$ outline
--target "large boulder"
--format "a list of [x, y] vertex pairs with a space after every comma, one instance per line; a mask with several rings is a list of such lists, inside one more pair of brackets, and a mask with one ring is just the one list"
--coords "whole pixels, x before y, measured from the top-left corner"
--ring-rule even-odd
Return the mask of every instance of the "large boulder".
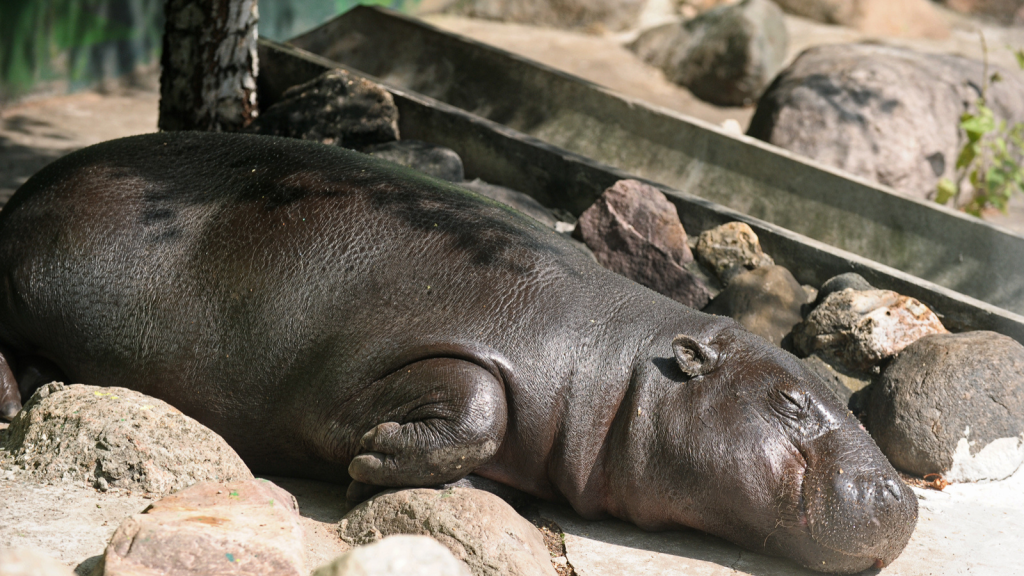
[[190, 575], [225, 574], [244, 576], [306, 576], [305, 547], [297, 503], [292, 495], [267, 480], [255, 479], [228, 483], [203, 482], [155, 502], [142, 513], [130, 517], [118, 527], [104, 553], [103, 576]]
[[620, 180], [605, 191], [580, 217], [574, 234], [587, 245], [601, 265], [688, 306], [701, 310], [711, 297], [706, 286], [683, 266], [694, 260], [687, 243], [686, 234], [674, 205], [666, 199], [663, 193], [652, 186], [633, 180]]
[[352, 549], [331, 562], [316, 569], [311, 576], [470, 576], [470, 572], [466, 564], [457, 560], [447, 548], [431, 538], [424, 536], [395, 535], [387, 537], [378, 542]]
[[339, 69], [328, 71], [305, 83], [294, 86], [285, 91], [280, 101], [272, 105], [246, 128], [246, 132], [303, 139], [350, 148], [360, 148], [399, 139], [398, 112], [390, 93], [379, 85]]
[[41, 482], [84, 481], [102, 490], [116, 487], [128, 490], [166, 494], [205, 480], [225, 481], [249, 479], [253, 476], [240, 458], [220, 436], [165, 402], [128, 389], [52, 383], [42, 387], [32, 396], [12, 422], [7, 447], [15, 463]]
[[805, 0], [773, 0], [786, 12], [828, 24], [835, 24], [855, 28], [865, 33], [883, 36], [946, 38], [950, 32], [949, 27], [928, 0]]
[[788, 37], [782, 12], [771, 0], [744, 0], [738, 4], [720, 6], [688, 21], [667, 24], [645, 31], [629, 46], [641, 59], [663, 70], [670, 81], [686, 87], [698, 98], [720, 106], [740, 106], [752, 104], [783, 66], [788, 46]]
[[[956, 161], [962, 141], [959, 126], [961, 114], [976, 102], [983, 77], [983, 63], [958, 56], [920, 53], [908, 49], [874, 44], [848, 44], [810, 47], [782, 72], [761, 97], [747, 134], [813, 159], [891, 187], [907, 195], [922, 199], [931, 198], [941, 177], [954, 178]], [[1017, 73], [1001, 69], [1002, 81], [989, 86], [988, 102], [997, 116], [1012, 122], [1024, 121], [1024, 82]]]
[[779, 346], [795, 325], [802, 321], [801, 309], [808, 299], [805, 291], [786, 268], [772, 265], [745, 272], [733, 278], [725, 289], [702, 311], [733, 318], [750, 331]]
[[949, 481], [997, 480], [1008, 477], [1024, 462], [1024, 346], [1009, 337], [994, 332], [979, 331], [927, 336], [910, 345], [895, 358], [872, 387], [867, 404], [867, 424], [874, 439], [895, 467], [919, 475], [939, 472]]
[[466, 0], [456, 3], [449, 11], [473, 17], [487, 19], [558, 28], [587, 28], [594, 29], [599, 27], [611, 30], [623, 30], [635, 26], [648, 0]]
[[800, 324], [793, 328], [792, 338], [795, 349], [805, 356], [817, 353], [830, 363], [838, 363], [851, 370], [863, 372], [877, 371], [878, 365], [924, 336], [946, 332], [938, 317], [925, 305], [913, 298], [888, 290], [863, 290], [846, 289], [829, 294]]
[[346, 543], [356, 546], [372, 543], [390, 535], [401, 534], [431, 536], [447, 547], [459, 560], [466, 562], [474, 576], [519, 576], [534, 575], [557, 576], [540, 532], [499, 497], [484, 491], [466, 488], [449, 488], [444, 490], [414, 489], [384, 492], [352, 509], [339, 524], [339, 534]]

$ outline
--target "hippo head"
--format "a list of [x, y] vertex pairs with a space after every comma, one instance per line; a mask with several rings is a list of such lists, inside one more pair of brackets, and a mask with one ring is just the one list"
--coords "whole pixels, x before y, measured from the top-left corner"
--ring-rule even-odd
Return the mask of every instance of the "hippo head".
[[611, 512], [649, 530], [694, 526], [753, 550], [792, 558], [805, 566], [825, 572], [854, 572], [886, 565], [896, 558], [908, 542], [917, 518], [917, 500], [853, 415], [827, 387], [796, 358], [734, 324], [728, 323], [713, 334], [696, 338], [666, 335], [661, 341], [665, 350], [653, 350], [636, 370], [613, 434], [624, 434], [629, 453], [615, 456], [611, 471], [620, 506]]

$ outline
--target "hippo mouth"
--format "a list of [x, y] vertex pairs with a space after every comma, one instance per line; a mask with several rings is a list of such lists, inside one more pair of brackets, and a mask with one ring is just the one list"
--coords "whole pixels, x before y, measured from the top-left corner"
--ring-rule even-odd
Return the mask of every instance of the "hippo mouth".
[[[804, 468], [795, 509], [795, 529], [803, 533], [807, 545], [799, 556], [801, 562], [809, 568], [827, 572], [856, 572], [869, 568], [881, 568], [892, 562], [905, 547], [916, 524], [918, 498], [899, 480], [895, 471], [881, 455], [877, 458], [851, 458], [848, 438], [843, 459], [818, 459], [817, 466], [809, 465]], [[808, 463], [807, 454], [801, 454]]]

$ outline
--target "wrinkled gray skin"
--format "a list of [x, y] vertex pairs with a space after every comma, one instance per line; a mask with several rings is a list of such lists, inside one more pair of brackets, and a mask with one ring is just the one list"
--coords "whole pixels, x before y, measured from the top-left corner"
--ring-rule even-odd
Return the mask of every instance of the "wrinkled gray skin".
[[754, 550], [785, 556], [822, 571], [850, 572], [891, 562], [907, 543], [916, 521], [916, 499], [844, 406], [798, 360], [726, 319], [698, 313], [597, 266], [556, 233], [486, 198], [346, 150], [302, 141], [240, 135], [169, 132], [100, 143], [56, 161], [27, 182], [0, 213], [0, 338], [5, 347], [0, 399], [9, 417], [21, 406], [12, 375], [56, 365], [68, 381], [132, 388], [167, 401], [223, 436], [256, 472], [389, 486], [426, 486], [456, 480], [471, 471], [540, 497], [567, 501], [584, 517], [616, 516], [648, 529], [700, 528]]

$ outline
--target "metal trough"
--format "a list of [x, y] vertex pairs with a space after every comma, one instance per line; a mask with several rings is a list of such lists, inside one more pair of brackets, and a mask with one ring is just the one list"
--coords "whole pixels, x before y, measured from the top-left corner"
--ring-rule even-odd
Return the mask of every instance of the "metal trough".
[[[396, 88], [417, 92], [610, 166], [714, 202], [1017, 313], [1024, 313], [1024, 237], [934, 204], [901, 197], [892, 190], [792, 154], [752, 138], [731, 135], [710, 124], [627, 97], [521, 57], [433, 27], [415, 19], [385, 9], [359, 7], [289, 42], [293, 45], [371, 75]], [[590, 202], [587, 196], [568, 198], [537, 190], [538, 199], [579, 213]], [[504, 175], [493, 174], [497, 183], [511, 185]]]
[[[392, 93], [400, 114], [399, 127], [403, 138], [424, 140], [452, 148], [462, 156], [468, 178], [476, 177], [528, 193], [545, 205], [566, 209], [578, 214], [595, 200], [604, 189], [620, 179], [637, 176], [541, 141], [506, 126], [354, 70], [341, 64], [284, 44], [261, 39], [259, 49], [261, 70], [258, 85], [261, 107], [273, 104], [288, 87], [307, 81], [332, 68], [340, 68], [381, 83]], [[682, 222], [690, 235], [729, 221], [743, 221], [750, 225], [758, 235], [764, 248], [779, 264], [788, 268], [800, 282], [817, 286], [834, 275], [851, 271], [859, 273], [875, 286], [894, 290], [915, 297], [931, 306], [952, 330], [985, 329], [1001, 332], [1024, 343], [1024, 317], [890, 267], [715, 203], [646, 179], [640, 178], [658, 186], [677, 207]]]

